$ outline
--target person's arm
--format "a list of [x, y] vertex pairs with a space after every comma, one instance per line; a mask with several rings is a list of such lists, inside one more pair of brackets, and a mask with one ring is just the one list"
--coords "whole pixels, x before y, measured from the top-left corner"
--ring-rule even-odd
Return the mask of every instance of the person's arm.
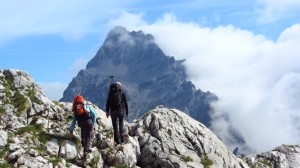
[[96, 114], [94, 110], [89, 106], [88, 107], [89, 111], [93, 118], [93, 125], [95, 125], [96, 121]]
[[124, 91], [123, 93], [124, 104], [125, 106], [126, 114], [128, 117], [128, 106], [126, 98]]
[[108, 117], [109, 116], [110, 108], [110, 103], [109, 99], [110, 101], [109, 97], [109, 95], [106, 102], [106, 116]]

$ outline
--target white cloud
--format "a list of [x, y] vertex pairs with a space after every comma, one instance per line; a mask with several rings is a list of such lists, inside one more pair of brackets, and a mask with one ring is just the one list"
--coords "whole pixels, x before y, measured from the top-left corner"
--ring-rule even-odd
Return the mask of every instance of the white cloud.
[[120, 15], [121, 16], [109, 22], [109, 26], [112, 28], [116, 26], [119, 26], [121, 22], [123, 27], [140, 26], [145, 25], [148, 23], [142, 20], [144, 14], [141, 13], [137, 14], [133, 14], [126, 11], [125, 11]]
[[282, 19], [295, 16], [299, 18], [300, 2], [299, 0], [257, 0], [258, 5], [259, 5], [258, 9], [260, 14], [259, 22], [265, 23], [272, 22]]
[[51, 82], [53, 83], [38, 83], [42, 88], [45, 94], [50, 100], [54, 100], [58, 101], [63, 95], [63, 91], [67, 88], [67, 84], [65, 83], [55, 82]]
[[[212, 29], [200, 26], [194, 23], [187, 23], [179, 22], [173, 14], [167, 14], [153, 24], [146, 24], [142, 26], [134, 26], [128, 27], [129, 30], [134, 29], [138, 30], [141, 29], [148, 33], [153, 34], [157, 43], [167, 55], [175, 56], [176, 59], [187, 59], [185, 63], [189, 75], [192, 81], [198, 88], [216, 93], [220, 100], [214, 106], [216, 113], [215, 119], [212, 127], [219, 131], [219, 135], [228, 138], [226, 134], [230, 125], [241, 133], [248, 145], [258, 151], [270, 150], [276, 146], [283, 144], [298, 144], [300, 139], [299, 132], [300, 93], [300, 51], [298, 48], [300, 37], [298, 24], [286, 29], [275, 42], [267, 39], [262, 35], [256, 35], [249, 31], [240, 29], [230, 25], [217, 27]], [[219, 118], [224, 114], [229, 114], [229, 123]], [[133, 21], [139, 23], [144, 21]]]

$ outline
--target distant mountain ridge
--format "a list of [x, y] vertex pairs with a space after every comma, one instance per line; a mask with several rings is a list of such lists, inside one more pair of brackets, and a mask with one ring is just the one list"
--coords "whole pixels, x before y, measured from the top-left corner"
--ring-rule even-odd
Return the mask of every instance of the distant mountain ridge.
[[210, 127], [211, 119], [209, 113], [211, 109], [209, 102], [217, 99], [215, 95], [209, 92], [204, 92], [197, 90], [191, 82], [187, 80], [187, 76], [184, 68], [182, 64], [183, 60], [175, 60], [174, 57], [166, 56], [154, 41], [153, 35], [145, 34], [141, 31], [134, 31], [130, 32], [121, 27], [115, 27], [108, 35], [106, 39], [94, 58], [89, 61], [85, 69], [80, 71], [77, 76], [73, 78], [66, 90], [64, 91], [63, 96], [59, 101], [71, 101], [75, 95], [80, 94], [93, 103], [104, 109], [108, 91], [109, 83], [109, 77], [113, 75], [115, 81], [120, 81], [122, 84], [128, 99], [130, 119], [135, 119], [139, 117], [144, 113], [152, 109], [158, 105], [163, 105], [167, 107], [178, 109], [188, 114], [192, 117]]

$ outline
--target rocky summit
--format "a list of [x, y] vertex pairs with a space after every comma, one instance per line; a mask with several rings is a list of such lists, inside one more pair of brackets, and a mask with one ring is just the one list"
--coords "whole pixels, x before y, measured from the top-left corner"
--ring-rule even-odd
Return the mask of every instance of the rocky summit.
[[[71, 101], [74, 96], [79, 94], [82, 95], [98, 106], [104, 108], [108, 92], [109, 84], [114, 81], [120, 81], [127, 96], [129, 107], [129, 119], [133, 120], [141, 116], [146, 112], [154, 108], [159, 105], [163, 105], [170, 108], [176, 108], [188, 114], [195, 119], [209, 127], [211, 119], [209, 113], [211, 109], [210, 102], [216, 99], [215, 95], [209, 92], [204, 92], [196, 88], [191, 82], [187, 80], [187, 76], [183, 64], [184, 60], [175, 60], [174, 57], [166, 56], [155, 42], [153, 36], [149, 34], [145, 34], [141, 31], [134, 31], [130, 32], [121, 27], [115, 27], [109, 34], [101, 47], [93, 58], [89, 61], [85, 69], [81, 70], [78, 74], [69, 84], [60, 101]], [[109, 77], [114, 76], [114, 78]]]
[[[192, 118], [183, 112], [176, 109], [172, 109], [161, 106], [157, 106], [132, 123], [125, 123], [124, 143], [115, 146], [113, 142], [113, 131], [111, 123], [111, 119], [106, 117], [105, 113], [95, 105], [88, 101], [91, 107], [95, 110], [97, 117], [97, 123], [92, 133], [91, 152], [87, 159], [88, 167], [99, 168], [119, 167], [130, 168], [138, 167], [147, 168], [244, 168], [268, 167], [281, 168], [300, 167], [300, 157], [299, 153], [300, 149], [299, 145], [284, 145], [269, 152], [251, 155], [242, 158], [233, 155], [223, 143], [206, 126]], [[0, 167], [41, 168], [63, 168], [68, 167], [73, 168], [82, 167], [81, 162], [83, 154], [80, 139], [80, 128], [76, 127], [74, 132], [75, 136], [75, 140], [69, 140], [69, 135], [68, 130], [73, 113], [71, 111], [72, 103], [68, 102], [52, 102], [44, 95], [42, 90], [32, 79], [28, 73], [18, 70], [9, 69], [7, 70], [0, 70]]]

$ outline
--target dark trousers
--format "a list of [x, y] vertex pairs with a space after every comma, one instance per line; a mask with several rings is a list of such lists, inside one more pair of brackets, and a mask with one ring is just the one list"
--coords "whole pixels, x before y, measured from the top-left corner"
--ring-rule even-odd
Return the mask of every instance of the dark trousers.
[[112, 123], [114, 132], [114, 139], [115, 143], [120, 144], [120, 139], [122, 143], [123, 142], [124, 142], [123, 136], [122, 135], [124, 131], [123, 125], [124, 117], [124, 111], [113, 111], [111, 114]]
[[84, 149], [84, 152], [89, 152], [90, 148], [91, 137], [92, 127], [93, 129], [92, 121], [84, 121], [86, 122], [82, 122], [80, 128], [81, 126], [81, 142]]

